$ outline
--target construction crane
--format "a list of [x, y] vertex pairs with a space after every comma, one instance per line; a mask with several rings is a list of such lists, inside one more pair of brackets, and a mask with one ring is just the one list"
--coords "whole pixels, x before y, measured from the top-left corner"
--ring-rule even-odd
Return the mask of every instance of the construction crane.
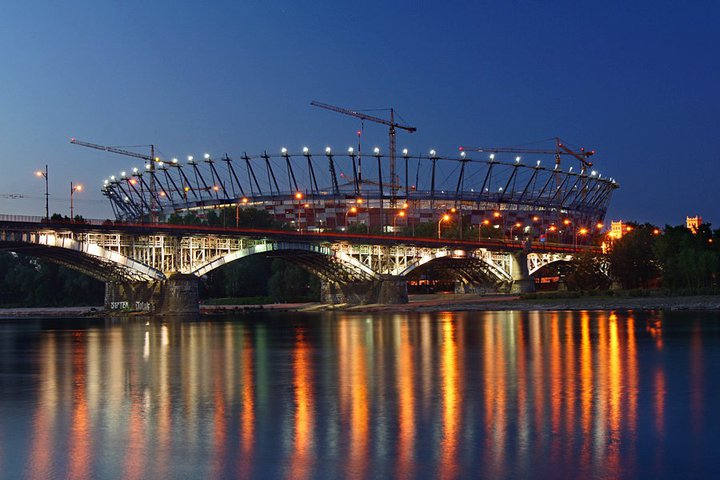
[[[396, 171], [395, 167], [396, 153], [396, 129], [401, 129], [411, 133], [417, 131], [416, 128], [396, 123], [394, 117], [394, 109], [390, 107], [390, 120], [377, 117], [360, 112], [339, 107], [312, 100], [311, 105], [338, 113], [389, 126], [389, 141], [390, 171], [392, 198], [392, 205], [396, 200], [396, 194], [398, 187], [396, 180]], [[383, 179], [379, 179], [381, 183]]]
[[141, 153], [125, 150], [120, 148], [81, 141], [71, 137], [70, 143], [76, 145], [128, 156], [145, 160], [149, 166], [147, 167], [151, 175], [150, 180], [151, 200], [152, 204], [150, 210], [153, 223], [157, 221], [156, 214], [157, 206], [155, 203], [155, 193], [156, 195], [155, 179], [153, 174], [155, 170], [155, 163], [160, 162], [160, 158], [155, 156], [155, 148], [153, 144], [143, 146], [150, 146], [150, 155], [146, 155]]
[[147, 155], [110, 146], [106, 146], [82, 141], [72, 138], [69, 143], [73, 144], [109, 152], [133, 157], [143, 159], [150, 162], [151, 168], [154, 168], [153, 163], [161, 160], [155, 156], [154, 145], [142, 145], [145, 146], [149, 146], [151, 150], [151, 154]]
[[582, 173], [588, 167], [592, 167], [593, 163], [587, 159], [595, 154], [595, 150], [586, 150], [582, 147], [579, 151], [575, 151], [567, 147], [560, 138], [555, 137], [556, 146], [556, 150], [542, 149], [503, 147], [472, 147], [462, 146], [458, 148], [462, 151], [470, 151], [494, 153], [540, 154], [555, 155], [556, 164], [556, 168], [559, 168], [561, 155], [569, 155], [580, 161]]

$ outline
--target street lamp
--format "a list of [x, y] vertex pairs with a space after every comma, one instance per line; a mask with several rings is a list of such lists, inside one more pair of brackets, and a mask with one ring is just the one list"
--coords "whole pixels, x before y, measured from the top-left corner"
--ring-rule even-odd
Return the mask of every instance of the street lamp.
[[513, 229], [516, 228], [521, 228], [522, 226], [523, 225], [519, 222], [516, 222], [515, 224], [511, 226], [510, 231], [510, 240], [514, 239], [513, 238]]
[[82, 191], [83, 188], [82, 185], [74, 185], [72, 181], [70, 183], [70, 218], [71, 222], [74, 222], [74, 210], [73, 197], [75, 192], [78, 191]]
[[242, 203], [243, 206], [247, 205], [248, 201], [249, 201], [247, 197], [243, 197], [240, 202], [236, 202], [236, 228], [239, 228], [239, 218], [240, 204]]
[[395, 237], [396, 233], [396, 221], [398, 217], [404, 218], [406, 213], [404, 210], [400, 210], [393, 218], [393, 234]]
[[589, 231], [585, 228], [575, 229], [575, 237], [574, 241], [575, 245], [574, 246], [576, 250], [578, 246], [578, 234], [580, 234], [582, 236], [586, 235], [588, 232]]
[[303, 195], [302, 192], [297, 191], [294, 196], [297, 201], [298, 199], [298, 204], [297, 208], [298, 208], [297, 218], [298, 228], [301, 234], [302, 233], [301, 214], [302, 214], [301, 207], [301, 200], [303, 199]]
[[486, 219], [484, 219], [478, 228], [478, 240], [479, 242], [482, 238], [482, 226], [484, 226], [489, 227], [491, 224], [490, 220]]
[[46, 214], [45, 219], [49, 221], [49, 198], [48, 175], [48, 167], [46, 163], [44, 172], [40, 170], [36, 171], [35, 173], [37, 177], [44, 177], [45, 181], [45, 200], [46, 198], [45, 207]]
[[545, 232], [546, 238], [549, 238], [549, 236], [548, 232], [553, 232], [557, 231], [557, 227], [554, 225], [550, 225], [546, 230]]
[[441, 225], [443, 221], [447, 221], [446, 222], [450, 220], [450, 215], [446, 214], [445, 214], [439, 219], [438, 224], [438, 228], [437, 232], [438, 234], [438, 239], [441, 239]]
[[358, 211], [357, 207], [353, 206], [345, 212], [345, 231], [349, 230], [348, 229], [348, 214], [353, 213], [351, 214], [356, 214]]

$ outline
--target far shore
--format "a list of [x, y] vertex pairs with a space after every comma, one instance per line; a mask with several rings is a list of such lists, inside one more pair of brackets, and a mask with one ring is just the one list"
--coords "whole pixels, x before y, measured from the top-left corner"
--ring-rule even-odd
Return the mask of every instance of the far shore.
[[[316, 303], [282, 303], [259, 305], [200, 305], [201, 314], [220, 314], [234, 312], [253, 312], [262, 311], [285, 312], [299, 312], [337, 311], [363, 313], [387, 313], [465, 311], [506, 311], [511, 310], [526, 311], [599, 310], [696, 310], [701, 311], [720, 310], [720, 295], [653, 297], [598, 297], [522, 299], [518, 296], [512, 295], [442, 294], [431, 295], [411, 295], [407, 304], [385, 305], [376, 304], [364, 305], [332, 305]], [[79, 317], [84, 316], [95, 317], [108, 315], [101, 306], [70, 307], [0, 308], [0, 318], [35, 317]], [[143, 314], [143, 312], [123, 312], [127, 314]], [[113, 315], [122, 314], [114, 311]]]

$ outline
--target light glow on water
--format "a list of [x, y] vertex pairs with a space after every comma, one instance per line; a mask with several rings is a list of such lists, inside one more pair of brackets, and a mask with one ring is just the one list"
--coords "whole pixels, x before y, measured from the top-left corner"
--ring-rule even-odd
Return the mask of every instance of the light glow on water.
[[720, 466], [712, 446], [720, 440], [719, 387], [712, 378], [720, 366], [720, 314], [683, 312], [480, 312], [377, 316], [341, 314], [242, 316], [195, 321], [137, 320], [35, 319], [2, 323], [5, 349], [0, 359], [0, 469], [11, 478], [189, 477], [326, 478], [460, 478], [465, 476], [536, 478], [624, 478], [700, 476]]

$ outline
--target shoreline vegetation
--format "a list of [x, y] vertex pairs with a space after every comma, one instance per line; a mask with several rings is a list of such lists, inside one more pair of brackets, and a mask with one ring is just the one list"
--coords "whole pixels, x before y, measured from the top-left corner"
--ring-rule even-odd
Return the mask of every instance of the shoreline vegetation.
[[[307, 312], [338, 311], [350, 313], [401, 313], [424, 312], [505, 311], [627, 310], [720, 310], [720, 291], [704, 291], [672, 292], [664, 290], [641, 290], [643, 291], [593, 292], [586, 294], [575, 292], [543, 292], [519, 295], [444, 294], [412, 295], [408, 304], [386, 305], [373, 304], [369, 305], [331, 305], [314, 302], [293, 303], [235, 304], [229, 301], [218, 304], [201, 304], [200, 309], [201, 314], [208, 315], [236, 312], [255, 312], [262, 311], [285, 312]], [[0, 318], [35, 317], [97, 317], [131, 315], [145, 315], [145, 312], [130, 311], [116, 312], [105, 312], [102, 306], [0, 308]]]

